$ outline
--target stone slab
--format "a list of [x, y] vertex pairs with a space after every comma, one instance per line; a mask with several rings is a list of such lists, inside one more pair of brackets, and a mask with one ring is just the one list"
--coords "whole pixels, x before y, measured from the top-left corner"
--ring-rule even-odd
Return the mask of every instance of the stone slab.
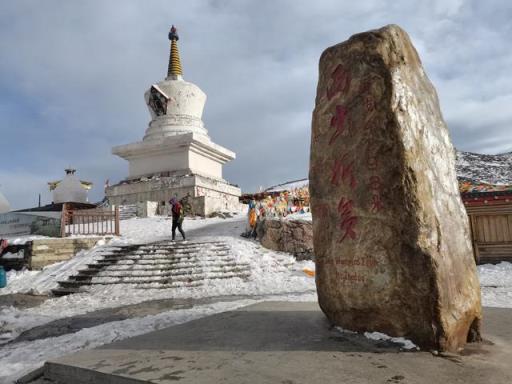
[[313, 224], [317, 292], [320, 306], [332, 322], [343, 327], [363, 331], [372, 330], [411, 339], [421, 347], [456, 352], [469, 340], [479, 339], [481, 312], [480, 288], [470, 237], [468, 218], [462, 203], [455, 171], [455, 152], [442, 116], [436, 91], [423, 69], [420, 59], [406, 32], [395, 24], [380, 29], [354, 35], [348, 40], [325, 50], [321, 56], [315, 109], [313, 113], [309, 184]]
[[428, 352], [403, 352], [395, 344], [371, 341], [360, 335], [344, 333], [332, 329], [316, 303], [266, 302], [208, 317], [104, 346], [98, 349], [82, 352], [47, 362], [44, 376], [61, 383], [176, 383], [279, 383], [283, 384], [318, 383], [405, 383], [409, 384], [444, 383], [486, 383], [503, 384], [512, 382], [512, 331], [509, 326], [512, 322], [512, 309], [486, 308], [484, 312], [486, 343], [468, 344], [463, 354], [436, 356]]

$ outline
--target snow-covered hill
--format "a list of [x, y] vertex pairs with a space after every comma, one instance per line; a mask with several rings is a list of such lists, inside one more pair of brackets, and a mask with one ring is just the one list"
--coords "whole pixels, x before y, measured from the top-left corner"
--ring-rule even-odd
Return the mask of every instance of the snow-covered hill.
[[495, 155], [487, 155], [461, 151], [457, 151], [457, 161], [456, 166], [458, 176], [462, 178], [468, 178], [475, 181], [484, 182], [491, 184], [512, 184], [512, 152]]
[[[493, 184], [501, 184], [512, 185], [512, 152], [495, 155], [480, 154], [469, 152], [457, 151], [456, 158], [456, 169], [458, 177], [464, 179], [471, 179], [472, 181]], [[304, 178], [283, 183], [265, 189], [265, 192], [277, 192], [285, 190], [291, 190], [297, 188], [301, 188], [308, 185], [308, 179]]]

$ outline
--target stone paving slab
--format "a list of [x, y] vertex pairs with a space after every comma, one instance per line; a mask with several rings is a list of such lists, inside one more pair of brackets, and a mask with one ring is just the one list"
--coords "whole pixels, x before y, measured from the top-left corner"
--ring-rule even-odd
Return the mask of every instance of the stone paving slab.
[[360, 335], [343, 333], [331, 328], [316, 303], [286, 302], [265, 302], [237, 310], [211, 316], [75, 354], [47, 362], [44, 369], [46, 377], [61, 383], [107, 383], [111, 384], [138, 383], [273, 383], [288, 384], [311, 383], [386, 383], [404, 384], [443, 383], [479, 383], [512, 384], [512, 309], [485, 308], [484, 327], [486, 342], [471, 345], [460, 355], [436, 356], [429, 352], [403, 352], [395, 343], [371, 341]]

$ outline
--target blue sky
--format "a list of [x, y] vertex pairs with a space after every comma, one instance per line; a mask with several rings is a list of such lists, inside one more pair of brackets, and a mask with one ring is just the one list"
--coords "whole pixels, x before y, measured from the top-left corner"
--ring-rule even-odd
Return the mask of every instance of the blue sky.
[[0, 126], [3, 144], [0, 153], [0, 190], [16, 209], [36, 205], [38, 192], [42, 194], [44, 204], [52, 199], [45, 182], [61, 178], [65, 167], [77, 167], [79, 177], [96, 183], [90, 199], [101, 200], [105, 178], [115, 182], [127, 177], [127, 163], [109, 153], [112, 146], [141, 140], [150, 118], [142, 95], [150, 85], [164, 78], [167, 67], [168, 46], [167, 33], [171, 24], [177, 25], [180, 33], [179, 43], [185, 79], [199, 85], [208, 95], [203, 119], [213, 141], [237, 152], [238, 159], [225, 167], [225, 178], [248, 191], [307, 175], [311, 117], [316, 89], [318, 58], [325, 48], [345, 40], [353, 34], [393, 23], [398, 24], [410, 34], [430, 78], [438, 90], [442, 109], [456, 148], [483, 153], [500, 153], [512, 150], [512, 90], [510, 37], [512, 33], [512, 2], [444, 0], [416, 1], [330, 1], [301, 2], [289, 0], [265, 1], [176, 1], [164, 0], [142, 1], [35, 1], [16, 0], [0, 2]]

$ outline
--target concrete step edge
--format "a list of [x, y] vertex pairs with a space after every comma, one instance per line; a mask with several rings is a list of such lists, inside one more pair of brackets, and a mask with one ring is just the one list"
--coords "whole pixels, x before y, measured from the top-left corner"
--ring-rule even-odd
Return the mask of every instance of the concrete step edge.
[[143, 381], [117, 375], [105, 373], [89, 369], [50, 361], [45, 363], [44, 368], [44, 377], [56, 381], [60, 384], [68, 383], [79, 384], [147, 384], [151, 382], [147, 381]]

